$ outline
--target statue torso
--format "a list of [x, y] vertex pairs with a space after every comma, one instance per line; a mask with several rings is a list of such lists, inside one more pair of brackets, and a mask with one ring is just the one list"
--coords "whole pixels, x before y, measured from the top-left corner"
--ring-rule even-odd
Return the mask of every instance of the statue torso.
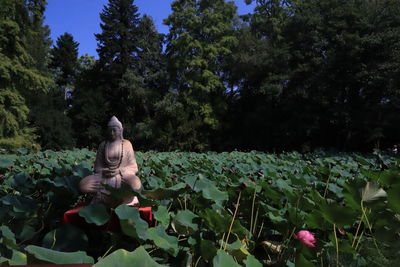
[[105, 167], [112, 168], [110, 169], [115, 169], [119, 168], [121, 163], [122, 163], [123, 157], [123, 140], [116, 140], [118, 141], [110, 142], [106, 141], [104, 145], [104, 149], [103, 153], [104, 157], [104, 161]]

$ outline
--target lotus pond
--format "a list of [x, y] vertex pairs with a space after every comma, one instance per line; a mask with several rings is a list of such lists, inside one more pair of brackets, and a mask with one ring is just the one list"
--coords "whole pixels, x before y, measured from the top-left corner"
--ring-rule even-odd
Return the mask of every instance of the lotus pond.
[[[382, 266], [396, 263], [400, 255], [400, 159], [376, 152], [372, 155], [315, 153], [302, 155], [298, 153], [268, 154], [258, 152], [200, 153], [171, 152], [167, 153], [150, 152], [135, 153], [145, 191], [132, 192], [123, 188], [112, 192], [116, 198], [137, 194], [142, 206], [152, 206], [156, 226], [150, 226], [141, 219], [137, 210], [124, 205], [119, 206], [113, 211], [119, 218], [122, 232], [98, 231], [88, 231], [62, 223], [63, 213], [83, 201], [88, 200], [89, 196], [79, 194], [77, 187], [80, 180], [92, 172], [95, 153], [86, 149], [60, 152], [46, 151], [32, 154], [21, 148], [16, 155], [0, 155], [0, 265], [12, 265], [50, 263], [62, 264], [77, 263], [91, 263], [95, 266], [112, 266], [116, 261], [122, 266], [277, 266]], [[99, 225], [105, 224], [111, 215], [102, 205], [89, 205], [80, 214], [86, 221]]]

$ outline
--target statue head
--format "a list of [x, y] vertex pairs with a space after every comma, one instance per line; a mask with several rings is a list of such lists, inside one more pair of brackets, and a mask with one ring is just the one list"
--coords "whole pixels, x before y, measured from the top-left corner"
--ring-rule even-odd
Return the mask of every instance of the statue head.
[[110, 140], [113, 141], [120, 139], [123, 139], [123, 134], [122, 136], [123, 130], [122, 124], [114, 115], [110, 120], [107, 125], [108, 126], [108, 130], [107, 130]]

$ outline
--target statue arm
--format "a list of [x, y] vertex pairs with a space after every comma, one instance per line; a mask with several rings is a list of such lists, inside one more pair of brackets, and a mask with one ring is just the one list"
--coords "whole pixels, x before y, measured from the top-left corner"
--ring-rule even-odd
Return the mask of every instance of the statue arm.
[[124, 147], [124, 151], [126, 146], [126, 153], [124, 156], [126, 155], [126, 160], [124, 166], [120, 169], [124, 182], [128, 183], [134, 190], [139, 190], [142, 186], [141, 182], [139, 178], [136, 174], [138, 172], [138, 168], [133, 150], [132, 145], [129, 141], [124, 141], [126, 145]]
[[104, 169], [104, 160], [103, 162], [104, 156], [104, 142], [102, 142], [99, 146], [96, 154], [96, 158], [94, 166], [94, 169], [95, 173], [100, 174], [101, 174], [103, 169]]
[[124, 156], [126, 159], [125, 158], [123, 159], [124, 163], [120, 170], [123, 177], [126, 177], [134, 175], [135, 176], [138, 171], [138, 167], [136, 161], [132, 145], [129, 141], [125, 140], [124, 142], [124, 149], [126, 152]]
[[96, 158], [94, 166], [95, 174], [96, 175], [90, 175], [82, 179], [79, 184], [79, 188], [82, 193], [96, 193], [102, 188], [100, 180], [97, 178], [100, 177], [96, 174], [99, 174], [101, 178], [101, 176], [103, 165], [103, 153], [104, 149], [103, 142], [99, 146], [96, 154]]

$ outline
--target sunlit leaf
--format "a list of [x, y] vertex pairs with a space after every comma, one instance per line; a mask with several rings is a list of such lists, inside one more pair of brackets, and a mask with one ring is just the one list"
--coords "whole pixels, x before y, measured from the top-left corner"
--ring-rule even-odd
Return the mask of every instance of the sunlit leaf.
[[9, 261], [10, 265], [26, 265], [27, 263], [27, 258], [26, 254], [23, 253], [19, 251], [15, 250], [13, 250], [13, 254], [11, 259]]
[[155, 261], [152, 258], [142, 246], [140, 246], [132, 252], [129, 252], [123, 249], [120, 249], [115, 251], [106, 257], [99, 260], [93, 267], [111, 267], [109, 266], [127, 267], [137, 266], [144, 267], [159, 267], [164, 266], [159, 264]]

